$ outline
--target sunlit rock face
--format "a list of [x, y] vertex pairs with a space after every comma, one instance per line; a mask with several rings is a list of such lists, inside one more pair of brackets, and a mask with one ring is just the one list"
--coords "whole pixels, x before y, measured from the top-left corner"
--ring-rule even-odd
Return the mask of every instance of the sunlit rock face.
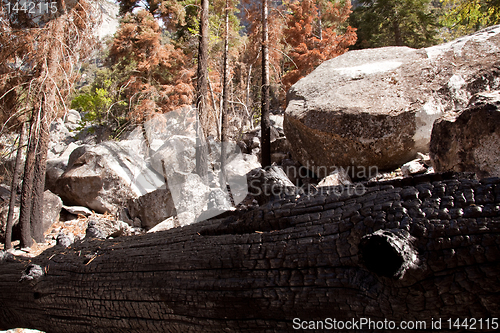
[[356, 167], [356, 173], [362, 173], [372, 167], [384, 170], [398, 167], [416, 157], [417, 152], [428, 152], [431, 131], [434, 121], [446, 113], [458, 112], [468, 105], [471, 98], [477, 92], [499, 89], [498, 61], [500, 54], [500, 26], [494, 26], [472, 35], [461, 38], [446, 44], [418, 50], [405, 47], [390, 47], [352, 51], [324, 63], [306, 77], [297, 82], [288, 92], [284, 126], [285, 133], [292, 146], [293, 157], [321, 177], [327, 176], [329, 166]]
[[475, 172], [479, 178], [500, 177], [500, 125], [500, 91], [491, 91], [477, 94], [473, 97], [468, 108], [455, 114], [440, 118], [433, 127], [430, 145], [430, 156], [434, 169], [438, 172], [452, 171], [459, 172]]

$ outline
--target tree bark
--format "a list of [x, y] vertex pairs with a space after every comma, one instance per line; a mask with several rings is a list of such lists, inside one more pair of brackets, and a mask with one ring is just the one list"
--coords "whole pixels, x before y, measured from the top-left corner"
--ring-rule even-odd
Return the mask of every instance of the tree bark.
[[21, 127], [19, 131], [19, 137], [18, 150], [17, 150], [13, 176], [11, 186], [11, 195], [9, 203], [9, 210], [6, 223], [5, 242], [5, 249], [12, 249], [12, 235], [13, 219], [18, 186], [19, 177], [21, 166], [22, 148], [24, 140], [24, 135], [25, 123], [21, 122]]
[[268, 31], [268, 0], [262, 0], [262, 80], [261, 125], [261, 163], [263, 167], [267, 167], [271, 165], [270, 126], [270, 108], [269, 104], [270, 96], [269, 73], [269, 53], [268, 48], [269, 44]]
[[400, 27], [399, 21], [396, 19], [394, 19], [393, 24], [394, 35], [395, 41], [395, 46], [403, 46], [403, 44]]
[[37, 242], [42, 243], [45, 239], [44, 235], [43, 214], [43, 209], [45, 185], [46, 163], [48, 150], [49, 136], [49, 120], [45, 109], [46, 105], [42, 105], [41, 110], [40, 128], [38, 136], [38, 142], [34, 168], [32, 208], [30, 214], [31, 237]]
[[[251, 105], [250, 104], [250, 87], [252, 75], [252, 71], [253, 63], [250, 63], [248, 73], [246, 91], [246, 101], [245, 99], [246, 106], [246, 110], [250, 109], [248, 108], [252, 109]], [[253, 119], [253, 112], [250, 112], [249, 114], [249, 118], [250, 128], [252, 129], [254, 128]], [[252, 103], [253, 105], [253, 100]]]
[[207, 98], [208, 94], [208, 39], [209, 29], [208, 25], [209, 5], [208, 0], [202, 0], [201, 3], [200, 26], [200, 34], [198, 58], [197, 85], [197, 92], [196, 105], [198, 109], [198, 114], [196, 148], [196, 169], [197, 173], [202, 179], [206, 181], [208, 176], [208, 162], [207, 160], [208, 152], [206, 144], [206, 135], [209, 131], [209, 123]]
[[320, 1], [318, 4], [318, 39], [321, 41], [323, 38], [323, 31], [322, 14], [322, 5]]
[[25, 163], [21, 194], [20, 213], [19, 221], [21, 233], [21, 247], [31, 247], [33, 243], [31, 232], [31, 225], [30, 221], [33, 198], [33, 182], [35, 169], [36, 153], [38, 144], [40, 120], [40, 114], [39, 110], [33, 110], [32, 115], [29, 136], [28, 146]]
[[225, 171], [227, 155], [227, 147], [229, 139], [228, 134], [228, 109], [229, 101], [229, 63], [228, 59], [229, 51], [229, 4], [228, 0], [226, 0], [225, 5], [225, 34], [224, 41], [223, 82], [223, 104], [221, 118], [222, 116], [221, 137], [221, 161], [220, 184], [221, 187], [224, 191], [226, 188], [226, 173]]
[[[215, 111], [217, 115], [217, 106], [213, 89], [209, 77], [207, 77], [208, 85], [212, 102], [212, 106], [214, 110]], [[222, 121], [220, 114], [219, 117], [217, 119], [217, 135], [219, 139], [221, 137], [221, 133]], [[220, 119], [220, 123], [219, 121]]]
[[[279, 201], [256, 210], [236, 213], [223, 219], [207, 221], [158, 233], [106, 240], [86, 239], [66, 248], [57, 245], [35, 258], [8, 257], [0, 251], [0, 329], [27, 327], [53, 332], [232, 332], [292, 332], [297, 322], [330, 319], [341, 321], [368, 319], [374, 322], [394, 321], [396, 326], [402, 321], [420, 321], [427, 325], [419, 331], [431, 331], [431, 321], [441, 319], [445, 332], [448, 318], [483, 318], [483, 332], [486, 319], [500, 317], [500, 286], [497, 281], [500, 270], [500, 216], [497, 211], [500, 200], [500, 178], [481, 180], [447, 179], [416, 183], [378, 183], [366, 186], [364, 191], [351, 187], [330, 187], [317, 194]], [[356, 331], [376, 331], [365, 326]]]

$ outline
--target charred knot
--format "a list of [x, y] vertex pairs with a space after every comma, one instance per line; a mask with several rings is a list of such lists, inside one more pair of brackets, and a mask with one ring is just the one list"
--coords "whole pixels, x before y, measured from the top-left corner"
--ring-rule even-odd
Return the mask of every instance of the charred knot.
[[407, 269], [417, 264], [417, 253], [412, 244], [412, 237], [406, 230], [396, 229], [390, 230], [379, 230], [362, 238], [359, 247], [362, 262], [366, 268], [378, 275], [387, 277], [402, 278]]
[[27, 267], [22, 273], [19, 282], [25, 281], [29, 281], [37, 279], [43, 276], [44, 275], [44, 271], [42, 267], [38, 265], [34, 264], [31, 264], [27, 266]]

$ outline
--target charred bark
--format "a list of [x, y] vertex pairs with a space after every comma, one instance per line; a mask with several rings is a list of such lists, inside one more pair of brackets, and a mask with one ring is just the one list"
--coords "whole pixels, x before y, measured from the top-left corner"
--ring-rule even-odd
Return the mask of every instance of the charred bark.
[[34, 168], [35, 168], [33, 180], [32, 207], [30, 214], [31, 237], [38, 243], [44, 242], [45, 238], [44, 236], [43, 213], [43, 207], [45, 186], [46, 164], [49, 140], [49, 123], [48, 116], [44, 110], [42, 110], [41, 114], [39, 135]]
[[21, 194], [20, 213], [19, 222], [21, 233], [21, 247], [30, 247], [33, 243], [31, 232], [31, 224], [30, 222], [33, 198], [33, 183], [35, 168], [36, 154], [38, 143], [38, 137], [40, 122], [39, 111], [33, 110], [33, 114], [31, 119], [28, 146], [24, 168], [24, 175], [22, 185]]
[[[500, 178], [480, 180], [467, 179], [444, 179], [425, 182], [366, 184], [363, 192], [353, 187], [323, 188], [322, 193], [271, 203], [259, 209], [159, 233], [108, 240], [86, 239], [67, 248], [55, 247], [30, 260], [10, 257], [0, 260], [0, 328], [27, 327], [54, 332], [282, 332], [293, 331], [295, 317], [301, 320], [357, 320], [365, 317], [373, 321], [421, 321], [427, 324], [421, 330], [431, 331], [431, 320], [442, 319], [442, 331], [450, 331], [444, 324], [449, 318], [498, 318], [500, 314], [500, 286], [497, 281], [500, 270]], [[357, 331], [379, 331], [364, 326]]]
[[13, 176], [11, 186], [11, 194], [9, 204], [9, 210], [6, 223], [5, 242], [5, 249], [9, 249], [12, 248], [12, 233], [14, 212], [15, 206], [18, 187], [19, 177], [22, 162], [21, 162], [23, 142], [24, 142], [24, 122], [22, 122], [21, 127], [19, 131], [19, 140], [15, 163]]

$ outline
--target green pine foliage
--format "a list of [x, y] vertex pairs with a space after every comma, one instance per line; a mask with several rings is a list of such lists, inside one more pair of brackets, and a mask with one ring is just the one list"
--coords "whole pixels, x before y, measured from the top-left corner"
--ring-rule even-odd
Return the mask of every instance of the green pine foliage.
[[446, 28], [449, 38], [454, 38], [469, 34], [489, 26], [500, 23], [500, 0], [440, 0], [443, 14], [440, 20], [441, 24]]
[[388, 46], [406, 46], [416, 48], [426, 47], [439, 43], [438, 34], [439, 29], [438, 18], [430, 0], [362, 0], [360, 4], [353, 12], [350, 18], [350, 23], [353, 27], [357, 28], [358, 40], [356, 44], [352, 49], [366, 48]]
[[101, 125], [108, 126], [116, 134], [120, 132], [123, 127], [129, 123], [128, 118], [129, 102], [123, 94], [124, 84], [125, 78], [128, 77], [133, 69], [134, 64], [125, 67], [117, 66], [105, 67], [96, 71], [94, 80], [92, 84], [82, 87], [74, 96], [71, 102], [71, 108], [75, 109], [83, 113], [83, 115], [79, 130], [88, 125]]

